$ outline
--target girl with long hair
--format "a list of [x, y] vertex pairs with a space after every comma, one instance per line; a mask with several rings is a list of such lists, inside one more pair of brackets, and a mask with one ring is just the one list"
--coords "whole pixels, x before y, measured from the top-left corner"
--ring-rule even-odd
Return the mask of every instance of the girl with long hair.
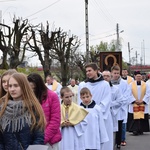
[[58, 97], [56, 93], [48, 89], [45, 84], [42, 77], [38, 74], [36, 73], [32, 73], [27, 76], [29, 77], [27, 77], [31, 87], [32, 87], [33, 90], [43, 109], [46, 119], [47, 122], [45, 130], [45, 144], [49, 146], [49, 150], [59, 150], [59, 141], [61, 140], [60, 123], [61, 119], [60, 106], [60, 102]]
[[11, 75], [8, 81], [8, 91], [5, 97], [1, 98], [0, 103], [0, 126], [1, 130], [0, 137], [0, 149], [11, 150], [9, 149], [20, 150], [26, 150], [29, 145], [35, 145], [39, 144], [43, 145], [44, 143], [44, 137], [45, 119], [43, 111], [40, 104], [34, 94], [25, 75], [21, 73], [13, 73], [15, 74]]

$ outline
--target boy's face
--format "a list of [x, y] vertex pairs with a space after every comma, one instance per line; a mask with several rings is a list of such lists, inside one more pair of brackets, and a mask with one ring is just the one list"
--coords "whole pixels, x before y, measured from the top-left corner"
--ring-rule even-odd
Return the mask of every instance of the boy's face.
[[97, 77], [97, 70], [93, 70], [93, 68], [89, 67], [87, 67], [86, 70], [86, 76], [90, 79], [96, 79]]
[[128, 71], [126, 70], [122, 70], [122, 75], [123, 77], [127, 77], [128, 73]]
[[80, 97], [82, 101], [85, 105], [87, 105], [91, 102], [92, 96], [92, 95], [88, 93], [86, 94], [80, 96]]
[[64, 105], [68, 106], [66, 105], [71, 105], [72, 101], [72, 92], [65, 92], [63, 97], [61, 97], [62, 101], [63, 99]]
[[111, 72], [112, 80], [118, 80], [120, 76], [120, 71], [118, 70], [114, 70]]

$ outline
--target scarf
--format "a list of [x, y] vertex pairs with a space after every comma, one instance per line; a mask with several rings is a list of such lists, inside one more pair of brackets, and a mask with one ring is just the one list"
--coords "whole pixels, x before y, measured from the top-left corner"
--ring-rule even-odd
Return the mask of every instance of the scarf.
[[[24, 127], [26, 123], [30, 126], [31, 126], [31, 116], [29, 112], [26, 108], [23, 107], [23, 102], [22, 100], [18, 101], [9, 100], [5, 110], [4, 113], [0, 119], [0, 124], [3, 131], [8, 130], [6, 131], [16, 132], [20, 131]], [[0, 110], [2, 110], [4, 103], [2, 103], [1, 107], [0, 105]]]
[[[135, 103], [133, 105], [133, 113], [134, 119], [144, 119], [144, 115], [145, 105], [144, 104], [138, 105]], [[137, 100], [138, 99], [138, 95], [137, 84], [135, 80], [132, 84], [132, 91], [133, 95], [136, 99]], [[141, 95], [140, 100], [142, 100], [145, 94], [146, 90], [146, 83], [142, 81], [141, 82]]]
[[118, 80], [111, 80], [111, 82], [113, 85], [117, 85], [120, 84], [121, 78], [120, 76]]
[[66, 120], [70, 120], [68, 121], [73, 125], [75, 125], [79, 123], [83, 120], [84, 120], [84, 119], [88, 113], [85, 109], [72, 102], [71, 105], [68, 106], [64, 105], [64, 103], [61, 104], [61, 124], [65, 122]]

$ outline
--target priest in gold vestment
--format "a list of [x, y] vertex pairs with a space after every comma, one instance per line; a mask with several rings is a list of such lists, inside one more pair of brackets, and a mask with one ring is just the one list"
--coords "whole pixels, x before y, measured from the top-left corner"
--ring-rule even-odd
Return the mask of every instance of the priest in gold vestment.
[[149, 125], [148, 110], [148, 106], [150, 94], [150, 88], [143, 80], [142, 82], [142, 77], [140, 71], [134, 71], [135, 81], [130, 84], [132, 91], [133, 99], [130, 99], [129, 110], [128, 118], [127, 129], [129, 132], [133, 132], [134, 135], [139, 135], [144, 133], [142, 132], [149, 132]]

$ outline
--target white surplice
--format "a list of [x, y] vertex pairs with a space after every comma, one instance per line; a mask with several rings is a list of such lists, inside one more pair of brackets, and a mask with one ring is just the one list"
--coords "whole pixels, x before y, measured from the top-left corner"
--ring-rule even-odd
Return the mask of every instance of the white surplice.
[[117, 119], [119, 120], [123, 120], [123, 123], [126, 123], [127, 121], [127, 117], [128, 107], [129, 101], [131, 98], [131, 90], [128, 84], [125, 80], [121, 79], [119, 84], [113, 85], [114, 86], [118, 87], [118, 88], [120, 91], [123, 97], [123, 99], [121, 108], [117, 114]]
[[104, 119], [107, 119], [110, 111], [111, 97], [111, 90], [110, 86], [108, 82], [104, 80], [96, 82], [93, 83], [89, 82], [86, 82], [83, 86], [88, 88], [91, 92], [92, 96], [92, 98], [96, 103], [97, 104], [99, 105], [102, 111]]
[[[92, 99], [100, 106], [103, 116], [107, 132], [107, 133], [109, 140], [109, 141], [104, 143], [102, 147], [102, 150], [113, 150], [113, 123], [111, 114], [110, 110], [111, 100], [112, 102], [111, 97], [111, 90], [110, 86], [108, 82], [104, 80], [100, 80], [102, 81], [93, 82], [95, 83], [88, 82], [84, 83], [83, 81], [82, 85], [82, 89], [83, 87], [87, 87], [90, 91], [92, 95]], [[79, 102], [81, 101], [79, 98]]]
[[60, 150], [85, 150], [84, 137], [83, 135], [87, 127], [87, 122], [86, 117], [85, 119], [76, 125], [75, 126], [65, 127], [61, 128], [62, 138], [62, 140], [60, 142]]
[[[61, 100], [60, 96], [61, 97], [60, 95], [60, 91], [62, 87], [62, 86], [58, 81], [57, 83], [57, 87], [55, 91], [54, 92], [58, 95], [60, 102]], [[52, 90], [52, 85], [47, 85], [47, 84], [45, 85], [49, 88], [48, 89]]]
[[[149, 78], [146, 82], [146, 85], [147, 83], [150, 88], [150, 80]], [[150, 116], [150, 97], [149, 99], [149, 105], [148, 103], [149, 114]]]
[[69, 85], [68, 87], [70, 88], [73, 94], [73, 95], [72, 99], [74, 103], [78, 104], [78, 85], [74, 85], [74, 86]]
[[86, 108], [86, 110], [90, 113], [87, 115], [87, 119], [88, 123], [87, 129], [84, 135], [85, 144], [85, 148], [88, 149], [101, 150], [102, 144], [108, 141], [109, 141], [105, 125], [103, 117], [99, 106], [97, 105], [95, 105], [94, 108]]
[[122, 95], [118, 87], [117, 87], [113, 85], [112, 87], [111, 85], [112, 98], [111, 107], [111, 111], [113, 122], [113, 132], [114, 132], [118, 131], [118, 119], [117, 115], [121, 108], [122, 108], [123, 102], [124, 100]]

